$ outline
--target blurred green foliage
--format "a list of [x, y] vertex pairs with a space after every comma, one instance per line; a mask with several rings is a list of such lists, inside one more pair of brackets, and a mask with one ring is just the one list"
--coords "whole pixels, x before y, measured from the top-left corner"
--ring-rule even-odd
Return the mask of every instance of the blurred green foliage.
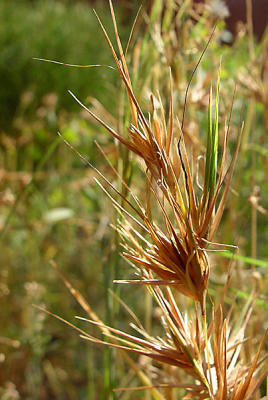
[[[87, 4], [76, 2], [65, 4], [61, 2], [52, 0], [24, 1], [12, 1], [0, 0], [0, 45], [1, 49], [0, 62], [1, 87], [0, 94], [0, 129], [12, 130], [12, 121], [17, 114], [22, 112], [30, 118], [42, 103], [41, 98], [48, 93], [57, 93], [57, 110], [63, 108], [68, 111], [77, 110], [77, 105], [67, 93], [68, 88], [79, 95], [84, 100], [88, 95], [99, 97], [109, 84], [114, 83], [115, 75], [112, 70], [105, 67], [95, 68], [72, 68], [34, 60], [34, 57], [60, 61], [66, 63], [86, 65], [91, 64], [109, 64], [111, 59], [107, 46], [92, 9]], [[111, 27], [111, 21], [107, 14], [107, 6], [102, 3], [96, 3], [96, 8], [106, 26]], [[112, 102], [112, 98], [105, 96], [104, 101], [106, 105]], [[27, 98], [21, 98], [26, 91], [31, 94]]]

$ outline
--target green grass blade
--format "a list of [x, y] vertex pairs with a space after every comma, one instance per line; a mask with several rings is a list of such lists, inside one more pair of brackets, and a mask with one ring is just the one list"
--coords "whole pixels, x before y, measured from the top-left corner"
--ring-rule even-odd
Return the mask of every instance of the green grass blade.
[[[250, 294], [234, 288], [230, 288], [229, 290], [236, 295], [237, 298], [242, 298], [240, 299], [248, 300], [250, 296]], [[268, 306], [267, 301], [257, 298], [256, 301], [256, 305], [265, 309], [268, 309]], [[211, 286], [208, 290], [209, 295], [214, 297], [219, 294], [217, 289], [211, 288]], [[225, 296], [224, 301], [226, 304], [231, 305], [233, 304], [234, 300], [233, 298], [229, 296]], [[218, 286], [224, 286], [222, 285], [215, 285]]]
[[216, 92], [215, 110], [214, 119], [213, 131], [212, 138], [212, 142], [211, 163], [211, 170], [210, 193], [210, 197], [211, 199], [214, 194], [216, 183], [217, 170], [218, 154], [218, 136], [219, 114], [219, 98], [220, 76], [220, 69], [218, 73], [218, 78]]
[[212, 106], [212, 86], [210, 89], [209, 99], [208, 112], [208, 129], [207, 133], [206, 152], [205, 173], [204, 187], [203, 194], [203, 206], [204, 208], [207, 203], [207, 201], [209, 193], [210, 177], [211, 165], [211, 155], [213, 128]]
[[254, 265], [258, 267], [268, 268], [268, 261], [256, 259], [249, 257], [239, 255], [231, 253], [232, 252], [218, 252], [218, 255], [222, 256], [226, 258], [237, 260], [242, 262], [248, 264]]
[[204, 208], [207, 203], [213, 196], [215, 191], [217, 174], [218, 162], [218, 137], [219, 115], [219, 97], [220, 75], [220, 71], [219, 69], [216, 90], [215, 108], [214, 115], [214, 120], [213, 117], [213, 113], [212, 89], [211, 87], [210, 92], [208, 110], [208, 129], [207, 134], [206, 153], [205, 174], [204, 188], [203, 205]]

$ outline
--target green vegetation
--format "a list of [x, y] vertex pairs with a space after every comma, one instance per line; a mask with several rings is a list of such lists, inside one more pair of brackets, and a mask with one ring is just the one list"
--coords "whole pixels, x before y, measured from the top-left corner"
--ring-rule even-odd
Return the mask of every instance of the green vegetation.
[[[153, 186], [149, 197], [149, 170], [158, 185], [162, 178], [179, 203], [181, 224], [176, 227], [177, 243], [187, 252], [196, 241], [190, 226], [198, 227], [196, 214], [201, 212], [198, 241], [208, 252], [210, 270], [207, 291], [217, 305], [220, 301], [230, 265], [232, 275], [223, 306], [224, 316], [228, 313], [230, 303], [234, 305], [232, 327], [238, 329], [253, 304], [254, 310], [249, 320], [245, 335], [253, 339], [244, 344], [241, 360], [252, 361], [267, 325], [267, 284], [268, 236], [267, 213], [268, 208], [267, 155], [267, 91], [265, 65], [265, 43], [254, 44], [252, 53], [251, 39], [244, 35], [236, 40], [233, 47], [220, 47], [218, 42], [223, 26], [219, 24], [189, 88], [183, 129], [185, 146], [181, 143], [181, 155], [174, 150], [179, 138], [186, 89], [193, 71], [213, 29], [214, 19], [205, 11], [195, 25], [190, 17], [190, 2], [174, 11], [169, 0], [163, 11], [163, 1], [157, 0], [149, 17], [140, 16], [126, 57], [134, 93], [147, 120], [150, 111], [149, 123], [160, 148], [171, 154], [167, 158], [175, 172], [172, 179], [160, 169], [149, 143], [134, 147], [137, 156], [129, 155], [134, 149], [115, 140], [80, 107], [68, 93], [68, 88], [93, 112], [120, 134], [122, 141], [129, 140], [129, 123], [142, 131], [142, 138], [146, 136], [145, 127], [138, 124], [136, 107], [124, 92], [115, 70], [104, 68], [73, 68], [32, 60], [37, 57], [77, 64], [106, 64], [116, 67], [96, 17], [87, 5], [52, 1], [16, 2], [16, 8], [3, 0], [0, 4], [0, 41], [2, 49], [0, 68], [3, 84], [1, 92], [0, 182], [0, 263], [1, 332], [0, 337], [0, 397], [4, 399], [122, 399], [179, 399], [186, 393], [180, 388], [112, 392], [117, 387], [151, 386], [174, 372], [168, 365], [161, 372], [141, 355], [130, 357], [114, 350], [82, 341], [72, 329], [31, 305], [44, 307], [94, 336], [103, 339], [97, 327], [75, 319], [76, 314], [132, 334], [129, 313], [119, 304], [118, 296], [135, 312], [152, 338], [163, 334], [159, 321], [162, 307], [156, 307], [147, 291], [139, 285], [113, 285], [113, 280], [137, 279], [126, 261], [120, 256], [122, 235], [130, 261], [134, 245], [136, 255], [141, 251], [134, 239], [140, 240], [93, 180], [97, 177], [118, 203], [117, 207], [131, 213], [137, 205], [131, 193], [137, 195], [151, 220], [162, 230], [163, 236], [151, 227], [159, 250], [162, 240], [169, 233]], [[192, 274], [187, 263], [182, 294], [173, 294], [183, 313], [187, 309], [190, 317], [195, 313], [191, 297], [201, 302], [207, 283], [203, 281], [195, 292], [193, 288], [200, 274], [209, 267], [199, 253], [191, 262]], [[218, 219], [223, 210], [221, 200], [229, 183], [227, 176], [222, 180], [234, 155], [242, 120], [244, 127], [239, 154], [220, 226]], [[114, 44], [112, 21], [108, 8], [96, 8]], [[118, 194], [77, 154], [76, 149], [118, 189]], [[174, 224], [173, 205], [170, 195], [163, 201], [168, 215]], [[239, 246], [239, 251], [206, 244], [215, 235], [212, 241]], [[131, 27], [119, 27], [124, 51]], [[267, 393], [265, 381], [252, 399], [259, 399]], [[147, 160], [147, 188], [139, 154]], [[186, 196], [191, 188], [197, 201], [196, 209]], [[209, 209], [218, 186], [219, 194], [212, 215]], [[153, 265], [154, 247], [149, 254], [139, 253]], [[173, 186], [174, 175], [179, 182], [182, 198]], [[186, 245], [180, 241], [183, 230], [189, 232]], [[224, 145], [224, 134], [230, 125], [228, 147]], [[213, 318], [210, 302], [207, 298], [208, 318]], [[63, 284], [72, 284], [73, 298]], [[133, 128], [132, 135], [140, 144], [137, 131]], [[188, 167], [184, 152], [188, 153], [189, 171], [180, 168]], [[186, 353], [191, 355], [192, 347], [184, 346]], [[220, 62], [221, 66], [221, 81], [217, 83]], [[100, 144], [107, 159], [96, 145], [95, 140]], [[221, 159], [225, 159], [221, 176]], [[111, 168], [109, 163], [118, 171], [118, 176]], [[110, 224], [118, 226], [117, 230], [111, 229]], [[208, 102], [212, 84], [213, 95]], [[216, 331], [213, 336], [221, 343]], [[152, 279], [144, 272], [143, 278]], [[166, 131], [165, 141], [160, 137]], [[235, 81], [237, 86], [233, 102]], [[188, 329], [184, 319], [181, 324]], [[170, 106], [173, 100], [173, 115]]]
[[[77, 2], [66, 4], [58, 1], [48, 0], [44, 1], [40, 0], [32, 2], [28, 1], [14, 1], [12, 7], [9, 1], [0, 0], [0, 33], [1, 59], [0, 65], [1, 85], [0, 105], [1, 111], [0, 127], [11, 131], [13, 119], [23, 114], [29, 120], [35, 120], [38, 108], [49, 105], [49, 98], [41, 99], [49, 93], [53, 93], [56, 98], [50, 98], [51, 102], [55, 102], [56, 110], [74, 111], [78, 109], [66, 91], [71, 89], [79, 93], [84, 100], [89, 95], [98, 98], [104, 91], [109, 94], [109, 86], [106, 82], [114, 83], [114, 75], [112, 71], [104, 67], [100, 68], [70, 68], [34, 61], [34, 57], [60, 61], [65, 63], [87, 65], [96, 63], [107, 65], [112, 60], [105, 48], [105, 42], [99, 31], [97, 21], [91, 8], [85, 4]], [[101, 11], [103, 7], [99, 6], [97, 10], [110, 27], [111, 22], [106, 12]], [[109, 95], [103, 98], [106, 105], [113, 99]]]

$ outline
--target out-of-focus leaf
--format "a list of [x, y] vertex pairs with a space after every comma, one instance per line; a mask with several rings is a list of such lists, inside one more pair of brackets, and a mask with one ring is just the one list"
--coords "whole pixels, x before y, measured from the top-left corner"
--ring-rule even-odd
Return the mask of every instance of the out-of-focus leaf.
[[268, 261], [255, 259], [250, 257], [247, 257], [235, 254], [228, 252], [219, 252], [218, 254], [224, 257], [236, 260], [241, 261], [245, 263], [250, 264], [261, 267], [268, 268]]
[[69, 218], [73, 217], [74, 213], [72, 209], [68, 208], [55, 208], [51, 210], [50, 210], [44, 214], [43, 218], [45, 222], [50, 223], [56, 223]]

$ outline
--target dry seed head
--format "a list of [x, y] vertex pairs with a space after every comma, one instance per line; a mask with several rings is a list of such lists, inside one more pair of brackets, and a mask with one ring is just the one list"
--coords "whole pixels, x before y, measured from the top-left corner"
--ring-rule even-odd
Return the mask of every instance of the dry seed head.
[[[214, 120], [212, 116], [212, 95], [209, 107], [209, 123], [206, 162], [206, 174], [201, 196], [195, 193], [193, 176], [184, 143], [182, 127], [174, 122], [172, 99], [172, 84], [170, 84], [170, 105], [167, 119], [160, 99], [158, 111], [156, 107], [156, 100], [151, 96], [152, 113], [150, 119], [146, 119], [134, 95], [126, 62], [118, 34], [112, 6], [110, 2], [119, 54], [119, 59], [104, 28], [100, 23], [115, 60], [118, 71], [125, 85], [132, 117], [128, 138], [112, 129], [90, 110], [81, 105], [118, 140], [132, 152], [142, 158], [146, 167], [146, 178], [148, 185], [147, 206], [143, 207], [138, 199], [129, 191], [132, 198], [132, 202], [119, 192], [101, 173], [97, 171], [108, 187], [123, 200], [121, 204], [103, 187], [115, 206], [124, 216], [117, 228], [123, 240], [125, 251], [123, 255], [136, 265], [141, 278], [134, 283], [146, 284], [159, 307], [164, 333], [163, 337], [152, 337], [138, 322], [138, 326], [132, 325], [139, 335], [134, 336], [107, 326], [94, 317], [93, 321], [110, 340], [110, 344], [98, 339], [77, 328], [84, 339], [113, 347], [150, 358], [158, 365], [166, 365], [183, 370], [195, 380], [194, 384], [170, 382], [165, 387], [184, 387], [189, 394], [184, 398], [248, 400], [252, 399], [266, 372], [265, 370], [257, 380], [254, 375], [259, 367], [258, 358], [265, 339], [264, 338], [251, 365], [241, 365], [239, 356], [240, 348], [243, 343], [245, 326], [250, 313], [249, 308], [239, 330], [233, 333], [230, 328], [228, 319], [224, 319], [221, 306], [213, 313], [211, 322], [207, 330], [205, 318], [204, 299], [207, 287], [209, 268], [206, 249], [219, 224], [226, 199], [238, 151], [240, 138], [231, 164], [226, 174], [223, 173], [230, 125], [226, 128], [222, 161], [219, 167], [217, 157], [218, 135], [218, 112], [219, 84], [218, 82]], [[177, 289], [181, 293], [200, 303], [201, 307], [195, 307], [195, 316], [189, 319], [183, 318], [175, 302], [171, 288]], [[162, 224], [150, 213], [151, 196], [156, 201], [162, 218]], [[219, 195], [222, 184], [226, 185], [219, 200]], [[160, 288], [163, 284], [165, 293]]]
[[[225, 134], [223, 156], [217, 180], [218, 112], [219, 90], [219, 80], [217, 85], [217, 89], [214, 121], [212, 117], [212, 94], [210, 98], [209, 111], [209, 124], [206, 163], [206, 175], [201, 196], [197, 196], [195, 192], [193, 175], [191, 171], [183, 138], [183, 125], [174, 119], [172, 78], [170, 73], [169, 109], [167, 117], [160, 97], [156, 98], [151, 94], [151, 103], [152, 111], [149, 120], [145, 117], [139, 104], [134, 94], [126, 61], [118, 33], [113, 7], [110, 1], [115, 34], [119, 55], [118, 57], [106, 31], [98, 17], [99, 22], [114, 58], [118, 72], [124, 84], [126, 91], [132, 118], [130, 125], [128, 138], [113, 129], [78, 101], [82, 106], [118, 140], [133, 153], [140, 157], [144, 162], [146, 169], [146, 177], [148, 184], [147, 206], [145, 211], [139, 206], [134, 208], [124, 197], [125, 208], [121, 206], [113, 199], [113, 203], [126, 216], [135, 221], [142, 220], [139, 224], [144, 230], [139, 233], [146, 236], [148, 246], [136, 245], [139, 240], [134, 230], [128, 229], [125, 245], [128, 251], [124, 253], [125, 257], [129, 258], [141, 269], [149, 271], [187, 296], [197, 301], [202, 305], [206, 291], [209, 271], [208, 259], [205, 250], [217, 229], [222, 215], [238, 151], [239, 143], [236, 150], [235, 155], [227, 174], [223, 175], [229, 126]], [[156, 223], [157, 219], [150, 218], [152, 197], [156, 200], [163, 227]], [[220, 188], [224, 182], [225, 187], [219, 200]], [[109, 186], [118, 193], [111, 183], [104, 179]], [[128, 209], [131, 205], [131, 215]], [[219, 204], [216, 209], [216, 200]]]

